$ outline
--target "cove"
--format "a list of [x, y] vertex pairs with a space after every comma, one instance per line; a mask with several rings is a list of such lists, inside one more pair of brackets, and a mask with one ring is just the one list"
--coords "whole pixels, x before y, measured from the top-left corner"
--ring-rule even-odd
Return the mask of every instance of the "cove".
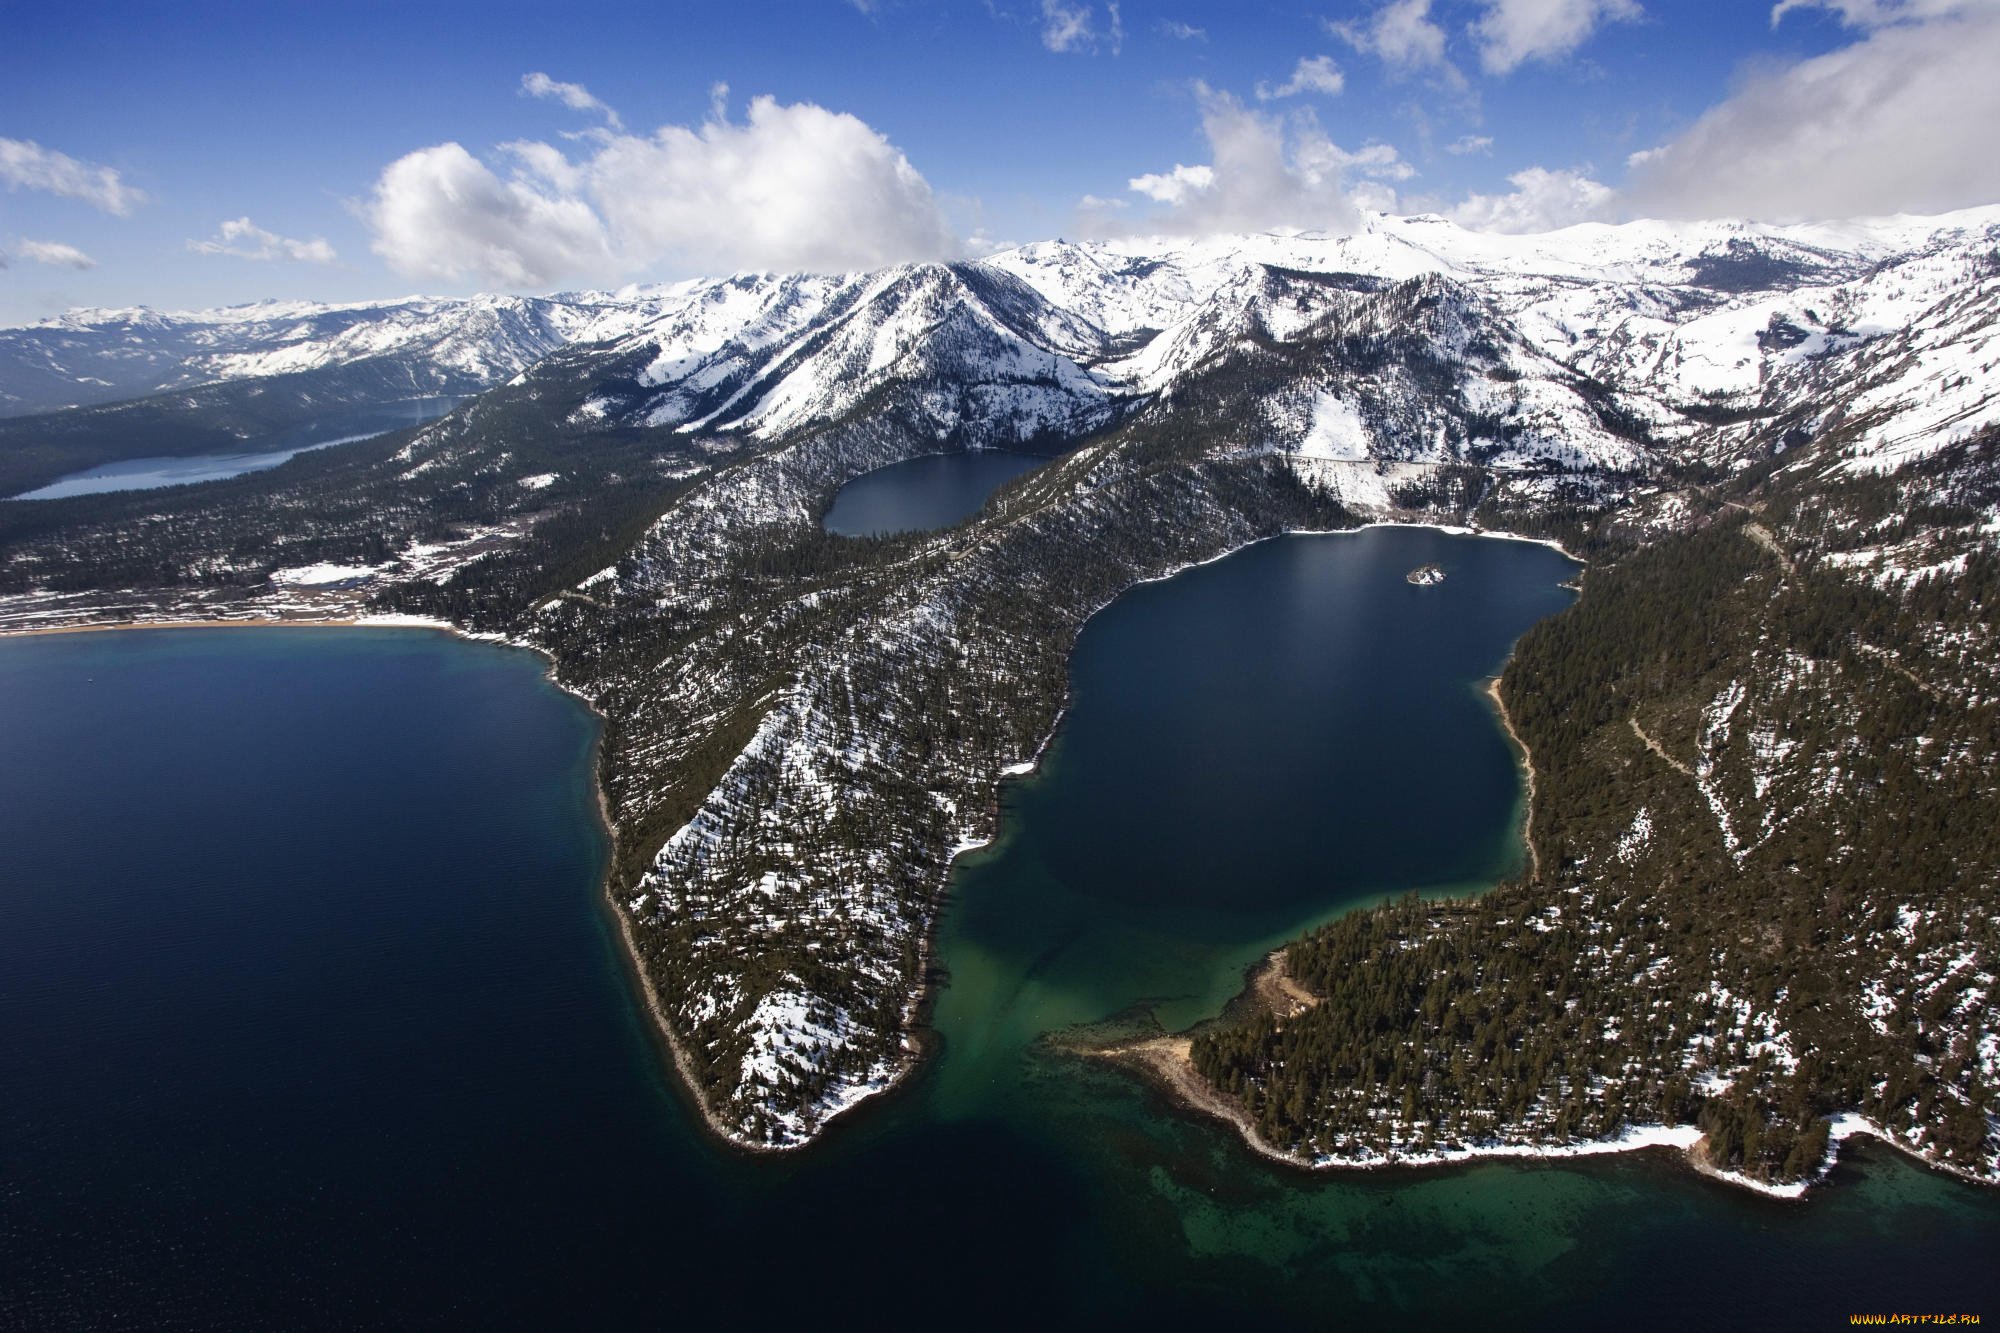
[[[1244, 965], [1299, 928], [1387, 892], [1481, 886], [1516, 863], [1519, 774], [1478, 689], [1525, 625], [1566, 605], [1573, 565], [1545, 547], [1411, 529], [1275, 540], [1123, 596], [1087, 625], [1075, 651], [1073, 705], [1035, 772], [1003, 787], [1000, 838], [958, 864], [937, 946], [951, 980], [935, 1004], [941, 1051], [900, 1091], [838, 1123], [814, 1149], [771, 1159], [724, 1151], [695, 1123], [625, 980], [597, 887], [605, 850], [590, 789], [594, 720], [523, 653], [413, 630], [158, 630], [0, 641], [0, 1326], [678, 1326], [694, 1321], [1169, 1327], [1275, 1318], [1315, 1327], [1548, 1327], [1821, 1326], [1862, 1310], [1994, 1309], [1995, 1197], [1864, 1146], [1804, 1205], [1766, 1200], [1699, 1178], [1666, 1154], [1314, 1176], [1255, 1158], [1225, 1126], [1185, 1116], [1139, 1082], [1046, 1040], [1082, 1024], [1204, 1018], [1236, 991]], [[1417, 589], [1403, 575], [1431, 561], [1447, 582]]]
[[337, 414], [255, 441], [257, 449], [223, 455], [159, 456], [114, 461], [64, 476], [44, 486], [10, 498], [23, 500], [51, 499], [124, 490], [157, 488], [216, 480], [274, 468], [298, 454], [370, 438], [441, 417], [461, 400], [447, 396], [389, 403]]
[[1048, 461], [1046, 457], [1003, 451], [983, 450], [917, 457], [868, 472], [846, 483], [837, 493], [821, 524], [828, 533], [844, 536], [880, 536], [952, 526], [979, 512], [989, 494], [1007, 481]]

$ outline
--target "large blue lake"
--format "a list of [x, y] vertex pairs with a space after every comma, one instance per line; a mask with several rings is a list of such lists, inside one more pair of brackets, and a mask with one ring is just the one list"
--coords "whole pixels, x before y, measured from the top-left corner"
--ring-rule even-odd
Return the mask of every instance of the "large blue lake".
[[11, 499], [51, 499], [124, 490], [151, 489], [216, 480], [274, 468], [298, 454], [370, 438], [441, 417], [461, 400], [447, 397], [432, 397], [385, 404], [333, 415], [247, 443], [242, 451], [216, 455], [152, 456], [110, 462], [73, 473]]
[[[943, 1051], [904, 1092], [855, 1114], [804, 1155], [747, 1159], [705, 1138], [659, 1057], [597, 896], [604, 846], [590, 790], [594, 721], [525, 654], [415, 630], [151, 630], [0, 641], [0, 1327], [675, 1327], [699, 1323], [1233, 1326], [1255, 1316], [1317, 1326], [1824, 1327], [1857, 1312], [1999, 1309], [2000, 1199], [1863, 1147], [1804, 1205], [1767, 1201], [1701, 1179], [1668, 1155], [1311, 1177], [1254, 1159], [1225, 1128], [1184, 1116], [1120, 1072], [1055, 1050], [1044, 1035], [1138, 1009], [1176, 1025], [1215, 1011], [1259, 952], [1300, 927], [1388, 891], [1488, 882], [1518, 857], [1519, 778], [1477, 688], [1524, 626], [1566, 604], [1570, 563], [1538, 546], [1389, 529], [1273, 542], [1127, 595], [1088, 626], [1075, 655], [1075, 706], [1037, 774], [1005, 787], [1001, 841], [960, 863], [939, 946], [953, 979], [937, 1008]], [[1411, 588], [1403, 573], [1433, 559], [1450, 575], [1439, 588]]]

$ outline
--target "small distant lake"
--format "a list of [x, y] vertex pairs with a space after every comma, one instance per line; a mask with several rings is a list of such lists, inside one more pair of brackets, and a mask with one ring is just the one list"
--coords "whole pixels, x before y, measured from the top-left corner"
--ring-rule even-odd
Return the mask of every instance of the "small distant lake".
[[976, 514], [993, 491], [1010, 479], [1050, 461], [1047, 457], [992, 450], [919, 457], [872, 471], [847, 483], [837, 494], [822, 524], [827, 532], [844, 536], [879, 536], [949, 527]]
[[[0, 1328], [650, 1328], [937, 1323], [1009, 1328], [1827, 1328], [1856, 1312], [2000, 1310], [2000, 1196], [1861, 1145], [1807, 1203], [1767, 1200], [1705, 1179], [1668, 1154], [1310, 1175], [1256, 1158], [1226, 1126], [1186, 1115], [1119, 1070], [1054, 1049], [1048, 1034], [1137, 1012], [1176, 1026], [1216, 1012], [1263, 950], [1345, 908], [1405, 889], [1477, 888], [1519, 864], [1520, 774], [1480, 686], [1525, 627], [1569, 604], [1573, 563], [1542, 546], [1389, 528], [1273, 541], [1124, 595], [1086, 626], [1073, 656], [1073, 706], [1035, 773], [1003, 784], [999, 840], [958, 862], [936, 943], [950, 979], [933, 1016], [941, 1047], [900, 1094], [861, 1111], [803, 1154], [756, 1158], [720, 1149], [693, 1118], [624, 971], [598, 886], [607, 851], [593, 796], [594, 718], [525, 653], [413, 629], [158, 630], [0, 640]], [[1450, 577], [1425, 589], [1404, 576], [1428, 562]]]
[[391, 403], [327, 417], [256, 441], [257, 449], [239, 453], [193, 456], [158, 456], [116, 461], [71, 474], [12, 499], [52, 499], [105, 492], [155, 488], [211, 481], [273, 468], [303, 452], [359, 441], [442, 417], [461, 399], [437, 397]]

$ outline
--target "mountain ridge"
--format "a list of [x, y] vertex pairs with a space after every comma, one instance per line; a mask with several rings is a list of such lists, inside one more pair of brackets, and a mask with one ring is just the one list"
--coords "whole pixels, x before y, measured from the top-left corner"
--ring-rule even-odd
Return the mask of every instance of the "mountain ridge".
[[[298, 458], [269, 474], [165, 492], [0, 505], [0, 626], [372, 610], [421, 615], [538, 648], [607, 718], [601, 778], [620, 847], [607, 889], [710, 1117], [741, 1143], [791, 1148], [908, 1071], [950, 849], [991, 833], [997, 775], [1033, 754], [1060, 710], [1075, 627], [1125, 587], [1274, 533], [1397, 517], [1552, 538], [1606, 568], [1774, 505], [1757, 527], [1790, 563], [1827, 576], [1785, 602], [1800, 624], [1822, 625], [1850, 592], [1871, 608], [1977, 572], [2000, 527], [1979, 451], [2000, 420], [1990, 343], [2000, 319], [2000, 208], [1936, 218], [1799, 230], [1723, 224], [1589, 226], [1551, 237], [1497, 238], [1425, 219], [1392, 219], [1353, 237], [1263, 236], [1150, 245], [1041, 243], [981, 261], [906, 266], [858, 276], [748, 275], [654, 291], [516, 371], [435, 424]], [[816, 522], [839, 484], [917, 454], [1001, 445], [1052, 454], [958, 528], [886, 539], [836, 539]], [[1742, 1124], [1765, 1096], [1814, 1107], [1825, 1090], [1769, 1083], [1766, 1070], [1715, 1090]], [[1999, 1074], [1883, 1115], [1957, 1117]], [[1773, 660], [1745, 648], [1737, 675], [1747, 693], [1780, 698]], [[1519, 1127], [1525, 1135], [1582, 1133], [1603, 1119], [1587, 1104]], [[1957, 601], [1936, 630], [1898, 619], [1903, 635], [1983, 634]], [[1674, 753], [1695, 753], [1703, 731], [1667, 728], [1648, 710], [1644, 726]], [[1781, 776], [1767, 764], [1715, 788], [1725, 805]], [[1777, 577], [1744, 536], [1730, 578]], [[1710, 842], [1706, 796], [1670, 808]], [[1873, 697], [1845, 686], [1823, 716], [1845, 718]], [[1874, 1035], [1896, 1059], [1922, 1031]], [[1973, 1039], [1958, 1074], [2000, 1058]], [[1791, 1018], [1757, 1010], [1760, 1040]], [[1666, 708], [1698, 719], [1716, 695]], [[1948, 780], [1985, 783], [1977, 763]]]

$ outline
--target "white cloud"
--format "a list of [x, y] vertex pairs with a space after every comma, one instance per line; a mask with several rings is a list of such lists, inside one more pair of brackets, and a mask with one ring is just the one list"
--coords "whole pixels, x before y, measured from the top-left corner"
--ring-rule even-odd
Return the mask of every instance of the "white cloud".
[[1329, 143], [1327, 146], [1333, 158], [1343, 170], [1352, 171], [1373, 179], [1402, 181], [1414, 178], [1418, 174], [1415, 167], [1401, 159], [1396, 149], [1386, 143], [1374, 142], [1353, 153], [1348, 153]]
[[19, 257], [44, 265], [82, 270], [96, 267], [96, 261], [76, 247], [60, 242], [48, 242], [23, 239], [16, 242], [16, 252]]
[[1366, 23], [1322, 21], [1327, 30], [1365, 54], [1376, 55], [1397, 75], [1435, 69], [1444, 73], [1449, 82], [1462, 83], [1462, 77], [1445, 57], [1446, 33], [1428, 17], [1432, 0], [1387, 0]]
[[974, 258], [983, 258], [990, 255], [1017, 248], [1021, 243], [1016, 241], [993, 238], [984, 227], [976, 229], [966, 237], [964, 244], [965, 253]]
[[1275, 88], [1261, 82], [1255, 87], [1258, 100], [1268, 100], [1299, 95], [1303, 93], [1317, 93], [1330, 96], [1339, 94], [1344, 88], [1344, 76], [1329, 56], [1321, 56], [1299, 59], [1288, 82]]
[[1479, 44], [1482, 66], [1491, 74], [1507, 74], [1529, 60], [1550, 61], [1566, 55], [1584, 43], [1602, 23], [1616, 21], [1634, 21], [1644, 16], [1637, 0], [1482, 0], [1487, 11], [1468, 29]]
[[1770, 23], [1775, 28], [1780, 24], [1785, 14], [1794, 10], [1821, 8], [1837, 12], [1846, 25], [1870, 29], [1896, 23], [1928, 20], [1972, 12], [1991, 7], [1991, 0], [1779, 0], [1771, 10]]
[[10, 189], [35, 189], [82, 201], [114, 215], [125, 216], [148, 197], [141, 191], [123, 183], [118, 170], [78, 160], [30, 141], [0, 138], [0, 177]]
[[615, 131], [624, 129], [617, 112], [588, 92], [587, 88], [580, 84], [556, 81], [544, 72], [532, 72], [522, 76], [521, 94], [538, 98], [558, 100], [571, 109], [602, 114], [609, 128]]
[[1087, 49], [1094, 41], [1096, 36], [1093, 24], [1091, 7], [1069, 8], [1055, 0], [1042, 0], [1041, 7], [1044, 21], [1042, 40], [1045, 47], [1052, 52], [1063, 53]]
[[1616, 198], [1614, 190], [1578, 171], [1551, 171], [1535, 165], [1507, 177], [1516, 190], [1504, 195], [1471, 194], [1448, 214], [1454, 221], [1476, 230], [1515, 233], [1545, 232], [1577, 223], [1608, 218]]
[[385, 169], [363, 214], [375, 235], [371, 248], [398, 271], [409, 276], [454, 279], [470, 275], [506, 286], [540, 286], [568, 274], [610, 275], [617, 268], [602, 221], [584, 199], [546, 192], [526, 179], [502, 180], [455, 141], [410, 153]]
[[1490, 156], [1494, 141], [1493, 137], [1467, 134], [1462, 136], [1446, 147], [1445, 152], [1454, 155], [1464, 155], [1477, 154]]
[[[1898, 212], [1936, 212], [2000, 200], [2000, 155], [1993, 152], [1992, 133], [2000, 118], [2000, 11], [1989, 0], [1974, 6], [1847, 4], [1870, 34], [1848, 47], [1784, 68], [1755, 74], [1675, 141], [1634, 156], [1626, 192], [1628, 211], [1668, 216], [1740, 216], [1772, 221], [1823, 219]], [[1917, 23], [1897, 19], [1947, 7], [1947, 16]]]
[[1204, 131], [1212, 162], [1134, 178], [1129, 188], [1162, 206], [1145, 216], [1125, 223], [1102, 209], [1084, 210], [1084, 224], [1105, 231], [1138, 231], [1195, 234], [1262, 231], [1289, 228], [1348, 231], [1360, 224], [1359, 207], [1393, 206], [1394, 190], [1367, 182], [1350, 188], [1345, 180], [1350, 172], [1377, 181], [1406, 179], [1415, 173], [1388, 145], [1372, 144], [1352, 154], [1329, 140], [1308, 108], [1283, 117], [1252, 111], [1228, 94], [1196, 84]]
[[[1188, 166], [1177, 164], [1170, 173], [1141, 175], [1128, 181], [1130, 190], [1171, 206], [1181, 205], [1197, 194], [1212, 189], [1215, 183], [1215, 171], [1206, 165]], [[1085, 196], [1086, 202], [1102, 204], [1089, 196]], [[1120, 200], [1115, 206], [1124, 206]]]
[[[1092, 5], [1072, 7], [1057, 0], [1041, 0], [1042, 42], [1047, 49], [1056, 53], [1083, 53], [1096, 51], [1100, 39], [1108, 44], [1112, 55], [1121, 54], [1125, 32], [1122, 22], [1121, 4], [1116, 0], [1106, 5], [1108, 26], [1100, 32]], [[1189, 29], [1190, 33], [1200, 33], [1198, 29]]]
[[186, 245], [193, 252], [210, 255], [225, 255], [258, 261], [285, 260], [332, 264], [337, 257], [331, 245], [321, 237], [303, 241], [284, 237], [255, 226], [246, 216], [222, 222], [215, 239], [203, 241], [189, 240]]
[[1206, 30], [1180, 21], [1170, 20], [1161, 20], [1159, 26], [1160, 31], [1179, 40], [1197, 40], [1205, 42], [1209, 39]]
[[719, 111], [699, 127], [665, 126], [649, 136], [601, 134], [591, 138], [588, 156], [576, 161], [549, 144], [529, 142], [502, 146], [514, 166], [506, 180], [455, 142], [420, 150], [388, 166], [362, 212], [375, 234], [373, 249], [400, 272], [417, 277], [477, 276], [507, 286], [542, 286], [564, 277], [618, 278], [665, 264], [681, 272], [745, 269], [843, 271], [950, 255], [960, 249], [926, 180], [887, 139], [852, 115], [761, 97], [752, 100], [746, 123], [731, 123]]

